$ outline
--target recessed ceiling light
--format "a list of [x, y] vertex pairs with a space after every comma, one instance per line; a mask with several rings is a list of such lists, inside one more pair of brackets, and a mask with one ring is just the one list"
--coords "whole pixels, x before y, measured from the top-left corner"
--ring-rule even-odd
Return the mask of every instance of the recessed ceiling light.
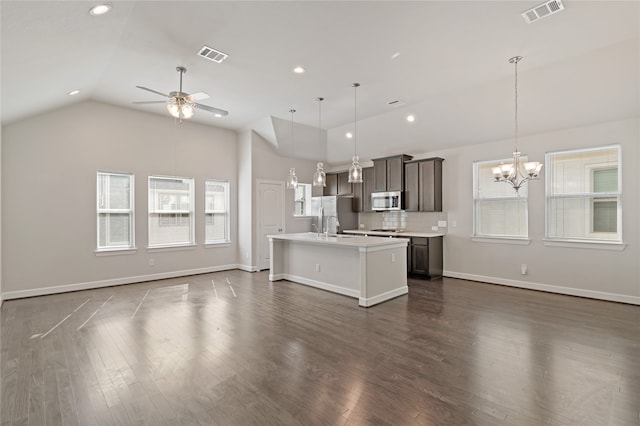
[[293, 69], [293, 71], [294, 73], [301, 74], [305, 72], [305, 69], [303, 67], [299, 66], [298, 66]]
[[414, 122], [415, 120], [415, 116], [413, 115], [408, 115], [406, 118], [407, 121], [410, 122]]
[[391, 55], [391, 59], [395, 59], [400, 56], [400, 52], [395, 52], [395, 53]]
[[345, 135], [347, 139], [351, 139], [353, 136], [354, 135], [350, 132], [347, 132]]
[[73, 90], [67, 93], [67, 94], [71, 96], [78, 94], [81, 91], [79, 90]]
[[89, 11], [91, 15], [96, 16], [102, 15], [105, 14], [111, 10], [111, 5], [105, 4], [101, 4], [93, 7]]
[[214, 116], [215, 117], [219, 118], [223, 116], [222, 115], [217, 113], [215, 113]]

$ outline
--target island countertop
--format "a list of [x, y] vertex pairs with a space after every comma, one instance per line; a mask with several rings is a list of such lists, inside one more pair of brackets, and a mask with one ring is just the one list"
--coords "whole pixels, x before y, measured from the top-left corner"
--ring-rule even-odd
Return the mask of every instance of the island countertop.
[[387, 246], [399, 244], [407, 245], [407, 240], [386, 238], [382, 236], [349, 235], [345, 234], [329, 235], [319, 234], [311, 232], [305, 233], [279, 234], [272, 235], [268, 235], [268, 238], [272, 238], [278, 240], [285, 240], [311, 244], [324, 245], [334, 245], [346, 247], [352, 247], [369, 248]]

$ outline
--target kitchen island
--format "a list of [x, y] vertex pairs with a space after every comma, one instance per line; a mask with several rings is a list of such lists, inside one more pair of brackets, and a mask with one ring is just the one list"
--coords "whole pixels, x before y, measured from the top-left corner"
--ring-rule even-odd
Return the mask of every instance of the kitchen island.
[[407, 239], [360, 236], [353, 236], [341, 234], [334, 236], [312, 233], [272, 235], [268, 236], [271, 250], [269, 281], [278, 281], [283, 279], [337, 293], [358, 299], [359, 306], [369, 307], [407, 293], [406, 261]]

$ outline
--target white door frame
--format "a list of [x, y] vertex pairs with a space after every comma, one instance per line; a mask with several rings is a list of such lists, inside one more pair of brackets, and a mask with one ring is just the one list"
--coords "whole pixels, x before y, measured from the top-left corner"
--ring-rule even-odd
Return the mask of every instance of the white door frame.
[[270, 180], [264, 179], [256, 179], [256, 198], [257, 196], [256, 207], [257, 226], [255, 234], [257, 235], [257, 269], [258, 271], [269, 268], [268, 264], [264, 269], [262, 262], [264, 255], [262, 252], [267, 245], [261, 241], [262, 235], [262, 208], [263, 208], [261, 200], [262, 184], [279, 185], [282, 199], [280, 214], [280, 220], [282, 233], [286, 233], [285, 210], [285, 186], [283, 181]]

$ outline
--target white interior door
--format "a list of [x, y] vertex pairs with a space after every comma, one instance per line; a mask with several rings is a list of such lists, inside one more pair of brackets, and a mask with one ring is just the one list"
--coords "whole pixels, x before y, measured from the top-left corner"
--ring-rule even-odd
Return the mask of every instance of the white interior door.
[[284, 182], [274, 181], [258, 181], [258, 201], [257, 205], [259, 222], [258, 226], [259, 230], [258, 255], [258, 266], [260, 270], [269, 269], [270, 265], [270, 251], [269, 242], [267, 236], [273, 234], [284, 233], [284, 218], [285, 214], [284, 207]]

